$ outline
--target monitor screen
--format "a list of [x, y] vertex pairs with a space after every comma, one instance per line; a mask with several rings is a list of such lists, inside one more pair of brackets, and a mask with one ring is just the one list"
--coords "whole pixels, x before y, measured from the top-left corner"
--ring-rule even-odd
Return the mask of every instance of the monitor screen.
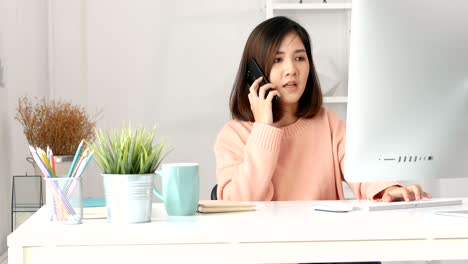
[[434, 178], [449, 178], [468, 177], [468, 0], [360, 0], [353, 2], [351, 23], [350, 68], [348, 99], [345, 168], [345, 179], [350, 182], [390, 180], [409, 181]]

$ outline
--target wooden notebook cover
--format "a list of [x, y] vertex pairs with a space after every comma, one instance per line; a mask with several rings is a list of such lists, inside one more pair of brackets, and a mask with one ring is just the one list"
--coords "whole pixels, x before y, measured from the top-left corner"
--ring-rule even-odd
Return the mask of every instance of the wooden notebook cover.
[[247, 202], [235, 202], [231, 201], [213, 200], [201, 200], [203, 201], [199, 201], [199, 205], [198, 210], [201, 213], [209, 213], [232, 212], [253, 211], [257, 210], [256, 209], [255, 205]]

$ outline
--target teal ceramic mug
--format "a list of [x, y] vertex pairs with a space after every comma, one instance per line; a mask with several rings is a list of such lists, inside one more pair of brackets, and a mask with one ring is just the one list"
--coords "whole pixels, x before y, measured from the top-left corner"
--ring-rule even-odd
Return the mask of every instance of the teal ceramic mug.
[[157, 188], [153, 187], [153, 193], [164, 202], [165, 208], [168, 215], [175, 216], [181, 216], [194, 215], [198, 209], [199, 195], [199, 165], [196, 163], [167, 163], [162, 165], [162, 170], [156, 172], [156, 174], [162, 177], [162, 194]]

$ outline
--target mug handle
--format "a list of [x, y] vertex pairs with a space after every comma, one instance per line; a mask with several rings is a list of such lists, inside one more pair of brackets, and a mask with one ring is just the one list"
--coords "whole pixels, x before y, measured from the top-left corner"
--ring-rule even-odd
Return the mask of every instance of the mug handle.
[[[158, 190], [154, 184], [153, 182], [153, 194], [157, 196], [160, 200], [164, 202], [164, 198], [160, 191]], [[162, 171], [160, 170], [155, 172], [156, 175], [161, 177], [162, 175]]]

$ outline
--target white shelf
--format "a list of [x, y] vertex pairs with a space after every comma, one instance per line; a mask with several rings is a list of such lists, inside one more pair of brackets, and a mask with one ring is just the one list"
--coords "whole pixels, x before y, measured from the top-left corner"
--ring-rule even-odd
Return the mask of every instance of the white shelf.
[[330, 104], [333, 103], [347, 103], [348, 98], [346, 97], [348, 96], [330, 96], [322, 98], [324, 99], [323, 102], [326, 103]]
[[349, 3], [302, 3], [304, 4], [296, 3], [273, 3], [272, 5], [272, 9], [275, 10], [338, 10], [342, 9], [347, 10], [351, 10], [353, 4]]

